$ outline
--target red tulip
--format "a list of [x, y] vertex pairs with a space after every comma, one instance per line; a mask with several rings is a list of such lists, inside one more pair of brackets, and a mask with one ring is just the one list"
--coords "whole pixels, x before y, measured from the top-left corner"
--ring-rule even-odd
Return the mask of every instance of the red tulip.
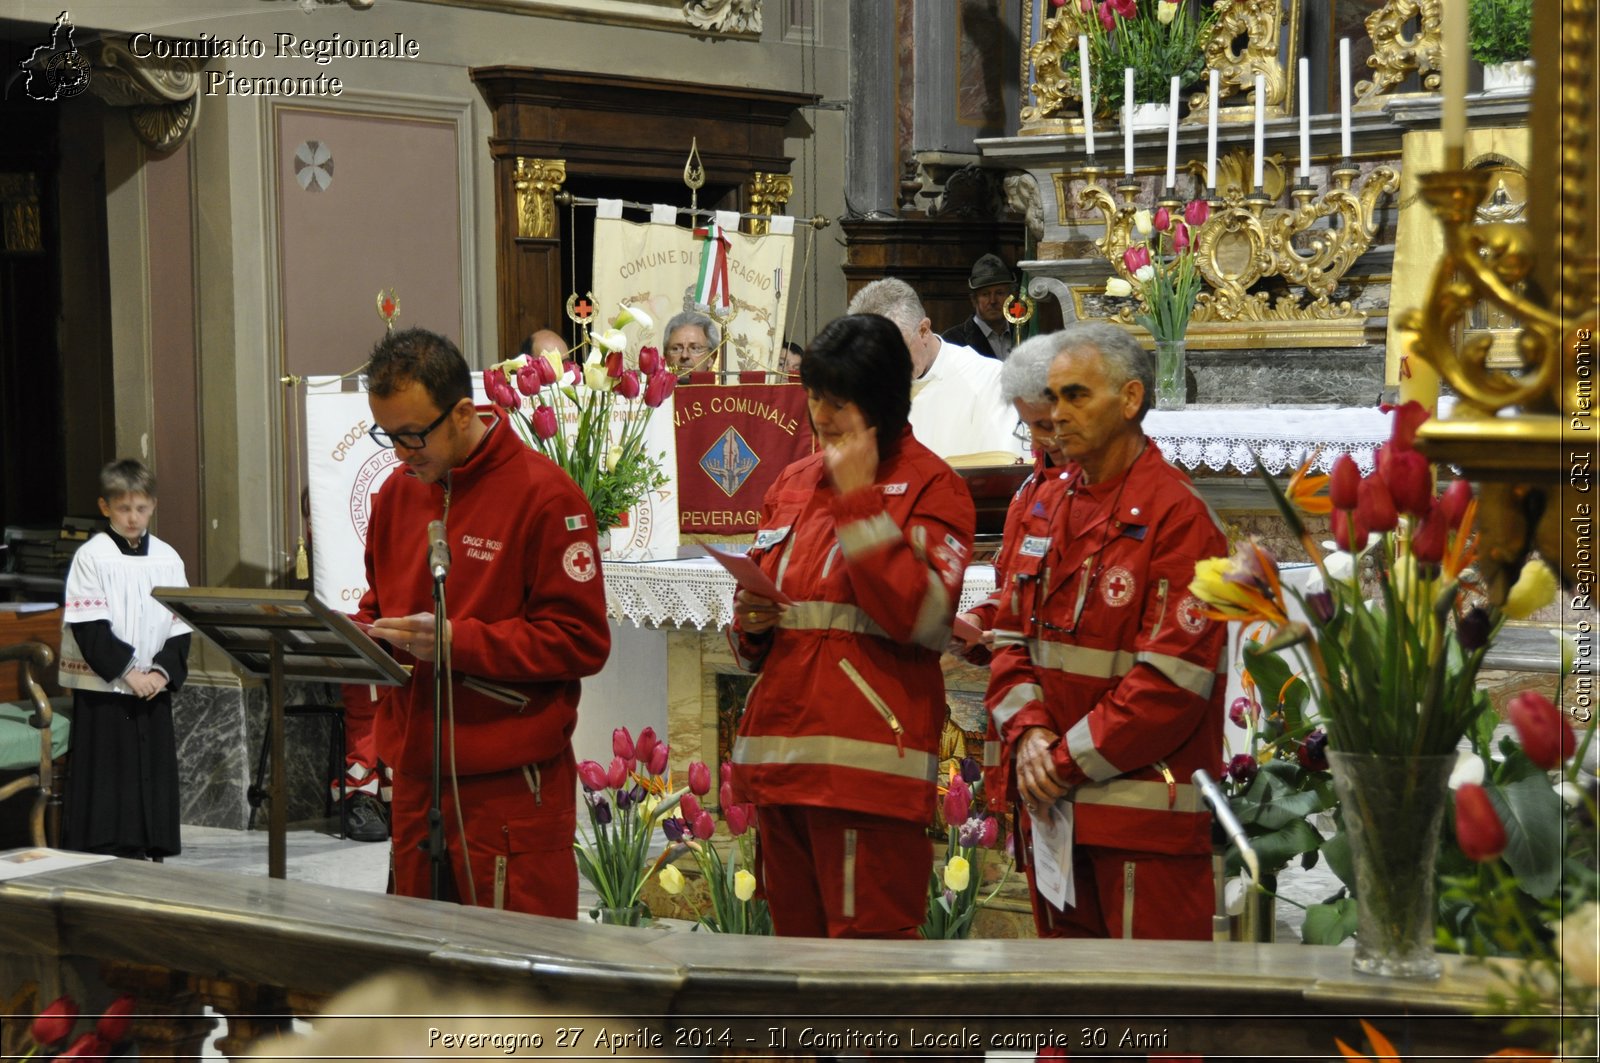
[[1535, 765], [1547, 771], [1556, 769], [1575, 752], [1575, 735], [1565, 716], [1543, 695], [1535, 691], [1525, 691], [1512, 698], [1508, 704], [1508, 717], [1516, 730], [1524, 752]]
[[731, 835], [737, 837], [742, 835], [748, 827], [750, 822], [750, 806], [737, 804], [724, 807], [724, 817], [727, 823]]
[[1205, 224], [1210, 215], [1210, 206], [1208, 201], [1204, 199], [1190, 200], [1185, 206], [1183, 211], [1186, 222], [1192, 227], [1199, 227]]
[[68, 996], [61, 996], [44, 1009], [33, 1021], [30, 1028], [30, 1034], [34, 1041], [43, 1046], [54, 1044], [63, 1040], [69, 1035], [79, 1015], [79, 1010], [75, 1002]]
[[1110, 0], [1111, 5], [1115, 12], [1125, 19], [1132, 19], [1137, 17], [1138, 12], [1136, 0]]
[[667, 743], [658, 743], [652, 752], [648, 767], [650, 774], [658, 776], [664, 774], [667, 769], [669, 753], [669, 747]]
[[581, 369], [576, 361], [568, 360], [563, 362], [561, 382], [568, 386], [575, 386], [582, 382], [582, 376]]
[[1110, 7], [1108, 0], [1102, 0], [1098, 10], [1098, 18], [1103, 28], [1108, 32], [1114, 31], [1115, 26], [1115, 17]]
[[553, 385], [558, 379], [556, 369], [549, 359], [540, 355], [531, 356], [530, 362], [534, 367], [536, 378], [541, 387]]
[[984, 818], [979, 839], [979, 845], [984, 848], [993, 848], [998, 840], [998, 822], [994, 817], [990, 816]]
[[653, 727], [646, 727], [640, 733], [635, 745], [634, 754], [640, 763], [648, 765], [652, 755], [658, 743], [657, 737]]
[[638, 398], [642, 390], [638, 373], [632, 370], [625, 370], [618, 379], [615, 390], [622, 399], [632, 400]]
[[1386, 407], [1394, 413], [1391, 437], [1390, 441], [1397, 450], [1413, 450], [1416, 431], [1431, 416], [1427, 408], [1415, 400], [1410, 400], [1401, 405]]
[[606, 770], [594, 760], [586, 760], [579, 764], [577, 770], [581, 783], [586, 791], [593, 792], [606, 788], [608, 781]]
[[1254, 756], [1244, 753], [1233, 755], [1226, 767], [1225, 772], [1234, 782], [1247, 786], [1255, 779], [1259, 772], [1259, 763]]
[[1381, 477], [1373, 476], [1362, 480], [1359, 487], [1356, 513], [1359, 524], [1369, 531], [1382, 533], [1393, 530], [1398, 524], [1398, 514], [1386, 484]]
[[1410, 550], [1418, 564], [1436, 565], [1442, 560], [1447, 540], [1447, 524], [1440, 511], [1436, 509], [1422, 517], [1413, 528]]
[[1251, 710], [1251, 700], [1247, 697], [1241, 696], [1234, 699], [1230, 705], [1229, 712], [1229, 719], [1236, 727], [1245, 728], [1253, 714]]
[[606, 783], [611, 789], [620, 790], [625, 786], [629, 775], [629, 763], [621, 757], [615, 757], [607, 770]]
[[1338, 548], [1352, 554], [1358, 553], [1365, 548], [1369, 532], [1363, 525], [1358, 516], [1353, 516], [1348, 510], [1336, 509], [1331, 513], [1331, 530]]
[[679, 803], [680, 813], [684, 820], [692, 824], [703, 809], [698, 800], [691, 792], [682, 796]]
[[606, 355], [604, 363], [606, 367], [607, 375], [612, 378], [619, 378], [624, 371], [625, 365], [623, 351], [611, 351]]
[[1309, 733], [1296, 750], [1296, 757], [1301, 766], [1311, 771], [1322, 771], [1328, 768], [1326, 753], [1328, 741], [1327, 734], [1319, 728]]
[[73, 1059], [106, 1058], [108, 1046], [95, 1032], [88, 1032], [81, 1035], [67, 1050], [55, 1058], [58, 1060]]
[[1143, 244], [1134, 244], [1126, 249], [1123, 256], [1125, 268], [1131, 273], [1135, 273], [1141, 268], [1150, 264], [1151, 258], [1149, 248]]
[[1464, 855], [1475, 862], [1485, 862], [1497, 858], [1507, 846], [1507, 833], [1486, 791], [1481, 785], [1468, 783], [1463, 785], [1456, 791], [1455, 804], [1457, 840]]
[[720, 780], [724, 783], [732, 783], [733, 767], [731, 761], [722, 761], [719, 766], [719, 772]]
[[1185, 222], [1180, 219], [1173, 222], [1172, 238], [1173, 248], [1175, 252], [1181, 253], [1189, 249], [1190, 243], [1190, 236], [1188, 228]]
[[533, 358], [518, 368], [516, 375], [516, 382], [517, 388], [522, 394], [531, 396], [537, 393], [540, 387], [536, 363], [543, 363], [543, 358]]
[[1352, 510], [1356, 507], [1358, 496], [1358, 488], [1362, 478], [1359, 468], [1353, 458], [1348, 454], [1341, 454], [1335, 461], [1330, 471], [1328, 496], [1336, 510]]
[[635, 747], [630, 731], [625, 727], [619, 727], [614, 729], [612, 737], [613, 755], [631, 763], [635, 757]]
[[1459, 527], [1468, 503], [1472, 497], [1472, 489], [1469, 481], [1462, 479], [1456, 479], [1448, 486], [1439, 500], [1439, 506], [1450, 529], [1454, 530]]
[[532, 410], [531, 424], [536, 437], [542, 440], [548, 440], [555, 437], [560, 427], [555, 412], [552, 407], [540, 404]]
[[658, 407], [672, 394], [677, 382], [676, 376], [670, 370], [662, 369], [651, 376], [646, 386], [644, 401], [646, 405], [653, 408]]
[[1396, 450], [1389, 454], [1383, 476], [1391, 497], [1399, 511], [1418, 516], [1426, 514], [1433, 508], [1434, 500], [1432, 478], [1427, 460], [1420, 452], [1413, 450]]
[[123, 994], [111, 1003], [97, 1022], [95, 1032], [102, 1040], [109, 1044], [115, 1044], [126, 1038], [130, 1029], [136, 1001], [131, 994]]
[[645, 346], [640, 349], [638, 357], [638, 368], [641, 374], [647, 378], [664, 367], [664, 362], [658, 349], [653, 346]]
[[946, 825], [954, 826], [965, 822], [969, 816], [971, 803], [971, 791], [964, 781], [958, 778], [952, 780], [944, 800], [944, 812]]
[[731, 782], [723, 781], [719, 787], [719, 806], [725, 810], [736, 803], [734, 794]]
[[1152, 219], [1152, 225], [1156, 231], [1165, 232], [1169, 230], [1172, 221], [1170, 210], [1165, 206], [1161, 206], [1155, 212]]
[[708, 793], [711, 785], [711, 778], [709, 769], [705, 763], [697, 760], [690, 763], [687, 772], [688, 784], [691, 791], [696, 795], [703, 796]]
[[701, 810], [697, 816], [692, 820], [692, 829], [696, 838], [702, 840], [710, 839], [713, 835], [715, 830], [715, 819], [709, 811]]

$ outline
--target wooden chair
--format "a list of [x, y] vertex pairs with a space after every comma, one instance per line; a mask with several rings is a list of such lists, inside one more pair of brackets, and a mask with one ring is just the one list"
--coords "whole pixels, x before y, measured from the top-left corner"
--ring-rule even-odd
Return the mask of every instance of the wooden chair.
[[58, 719], [38, 677], [48, 673], [56, 656], [50, 646], [37, 642], [24, 642], [0, 647], [0, 663], [15, 662], [20, 666], [20, 683], [26, 695], [26, 701], [0, 703], [0, 770], [9, 781], [0, 784], [0, 803], [17, 798], [31, 798], [33, 804], [26, 817], [33, 846], [59, 845], [59, 799], [55, 782], [55, 761], [66, 754], [70, 723], [64, 716]]

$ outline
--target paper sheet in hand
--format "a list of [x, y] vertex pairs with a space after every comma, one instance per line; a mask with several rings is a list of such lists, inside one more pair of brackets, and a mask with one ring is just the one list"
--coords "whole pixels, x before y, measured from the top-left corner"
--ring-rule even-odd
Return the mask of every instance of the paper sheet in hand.
[[962, 619], [958, 614], [953, 621], [953, 636], [970, 645], [976, 645], [983, 642], [983, 633], [981, 629]]
[[1075, 906], [1075, 887], [1073, 879], [1073, 834], [1074, 806], [1069, 800], [1061, 799], [1053, 803], [1043, 817], [1036, 815], [1032, 818], [1032, 840], [1036, 887], [1042, 896], [1060, 910]]
[[746, 556], [727, 553], [702, 543], [705, 553], [718, 562], [733, 576], [740, 587], [753, 594], [787, 605], [793, 604], [793, 600], [777, 587], [752, 559]]

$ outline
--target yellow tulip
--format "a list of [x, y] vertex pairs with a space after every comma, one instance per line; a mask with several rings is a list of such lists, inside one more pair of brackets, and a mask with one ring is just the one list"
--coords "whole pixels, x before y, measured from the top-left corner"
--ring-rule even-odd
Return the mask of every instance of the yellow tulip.
[[667, 864], [661, 870], [658, 875], [659, 882], [663, 890], [668, 894], [674, 896], [679, 895], [684, 888], [685, 882], [684, 876], [674, 864]]
[[1105, 294], [1111, 297], [1126, 297], [1131, 295], [1133, 290], [1129, 282], [1120, 277], [1113, 276], [1106, 281]]
[[1160, 23], [1164, 25], [1169, 24], [1173, 21], [1177, 13], [1179, 5], [1175, 0], [1159, 0], [1157, 7], [1157, 17]]
[[1154, 230], [1152, 213], [1147, 209], [1140, 208], [1134, 213], [1133, 224], [1140, 235], [1147, 239], [1151, 236]]
[[1524, 565], [1501, 610], [1508, 618], [1520, 620], [1527, 618], [1537, 611], [1551, 604], [1555, 599], [1558, 587], [1554, 572], [1543, 562], [1529, 561]]
[[959, 856], [952, 857], [947, 863], [944, 872], [944, 883], [947, 888], [958, 893], [964, 891], [970, 883], [971, 869], [969, 862], [963, 857]]
[[756, 885], [755, 876], [747, 870], [740, 869], [734, 876], [734, 891], [736, 898], [742, 902], [747, 902], [754, 896]]

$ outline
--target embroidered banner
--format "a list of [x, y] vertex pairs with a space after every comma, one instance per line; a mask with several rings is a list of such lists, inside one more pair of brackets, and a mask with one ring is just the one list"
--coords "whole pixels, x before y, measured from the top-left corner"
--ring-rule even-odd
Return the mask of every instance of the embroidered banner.
[[682, 385], [675, 392], [680, 531], [687, 533], [730, 535], [756, 531], [764, 494], [786, 466], [813, 452], [813, 441], [807, 414], [804, 388], [792, 384]]

